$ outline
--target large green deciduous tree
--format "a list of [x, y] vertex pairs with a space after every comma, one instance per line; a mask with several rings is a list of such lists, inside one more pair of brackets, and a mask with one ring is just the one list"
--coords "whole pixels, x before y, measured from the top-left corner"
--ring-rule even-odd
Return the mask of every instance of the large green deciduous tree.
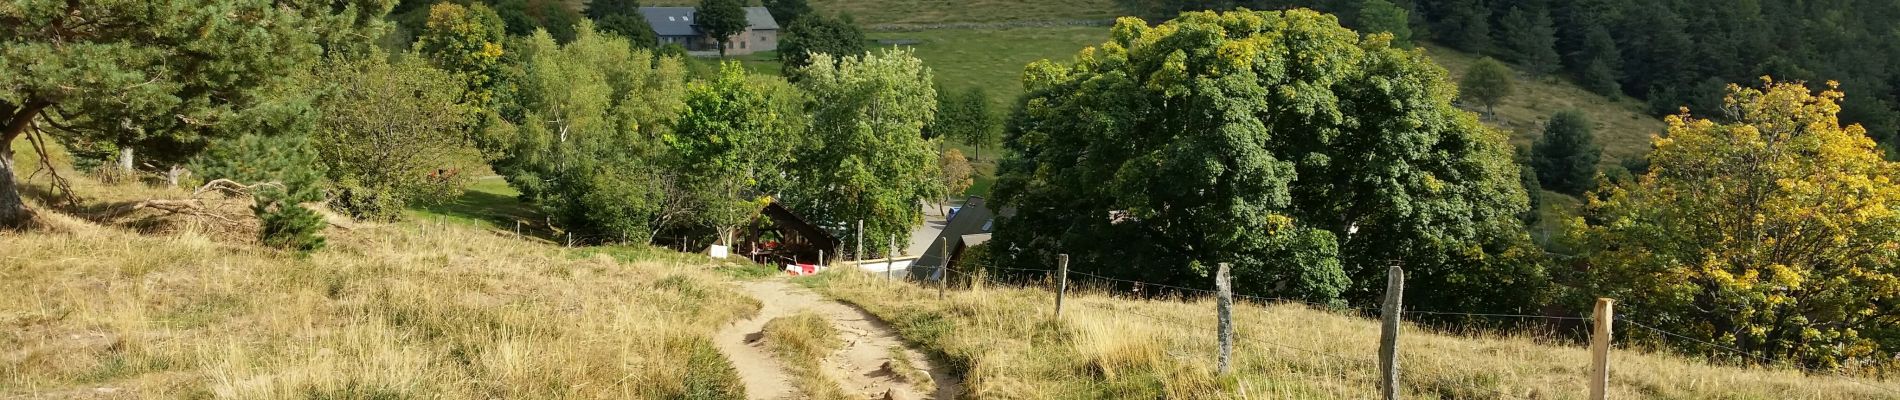
[[1459, 84], [1459, 90], [1463, 98], [1485, 106], [1485, 116], [1492, 116], [1496, 105], [1509, 96], [1515, 91], [1515, 81], [1512, 70], [1501, 62], [1491, 58], [1486, 57], [1473, 64], [1471, 68], [1466, 71]]
[[431, 7], [426, 23], [415, 44], [415, 52], [436, 67], [449, 72], [466, 84], [460, 101], [479, 112], [492, 112], [494, 99], [502, 69], [501, 61], [503, 54], [504, 25], [498, 13], [480, 3], [466, 6], [444, 2]]
[[790, 169], [795, 178], [783, 187], [791, 207], [822, 223], [845, 227], [863, 219], [866, 249], [887, 249], [890, 237], [908, 238], [911, 227], [922, 221], [922, 200], [939, 198], [943, 187], [939, 182], [938, 157], [930, 142], [922, 138], [921, 131], [935, 115], [935, 95], [930, 70], [906, 50], [887, 50], [854, 57], [815, 56], [810, 65], [799, 71], [800, 85], [810, 96], [810, 132]]
[[1793, 361], [1810, 367], [1889, 366], [1900, 349], [1900, 226], [1900, 165], [1886, 160], [1859, 125], [1842, 126], [1836, 118], [1842, 93], [1831, 89], [1815, 94], [1799, 83], [1770, 83], [1763, 89], [1731, 87], [1725, 122], [1680, 115], [1668, 117], [1668, 134], [1655, 140], [1648, 173], [1633, 181], [1595, 193], [1576, 229], [1590, 255], [1585, 261], [1588, 295], [1619, 299], [1619, 313], [1697, 341], [1666, 340], [1692, 353], [1727, 354], [1705, 342], [1747, 352], [1737, 361], [1754, 362], [1753, 357]]
[[1405, 265], [1414, 284], [1434, 290], [1408, 293], [1408, 303], [1479, 309], [1521, 305], [1524, 286], [1542, 275], [1517, 263], [1500, 263], [1524, 236], [1513, 217], [1525, 209], [1526, 200], [1503, 133], [1483, 127], [1473, 115], [1451, 106], [1454, 91], [1444, 72], [1419, 51], [1394, 48], [1385, 35], [1362, 36], [1309, 9], [1280, 12], [1189, 13], [1153, 28], [1132, 17], [1117, 22], [1109, 42], [1081, 51], [1069, 66], [1040, 60], [1023, 74], [1028, 92], [1004, 139], [1014, 155], [1003, 162], [994, 192], [1002, 207], [1016, 208], [1015, 216], [999, 220], [992, 246], [1001, 265], [1044, 269], [1058, 252], [1072, 255], [1075, 268], [1139, 280], [1192, 287], [1208, 287], [1215, 263], [1232, 263], [1239, 292], [1327, 301], [1374, 298], [1389, 265]]
[[773, 92], [759, 88], [739, 62], [726, 62], [712, 81], [692, 83], [687, 95], [685, 112], [679, 117], [674, 133], [664, 136], [664, 142], [672, 149], [673, 167], [683, 178], [701, 222], [713, 227], [720, 242], [729, 245], [736, 228], [752, 220], [764, 205], [765, 196], [759, 190], [762, 180], [777, 173], [790, 154], [788, 136], [798, 133], [780, 119], [794, 117], [774, 106]]
[[1532, 163], [1541, 186], [1562, 193], [1578, 195], [1595, 187], [1598, 163], [1602, 152], [1595, 142], [1590, 121], [1582, 112], [1571, 110], [1555, 113], [1544, 127], [1543, 136], [1537, 140], [1533, 146]]
[[866, 38], [861, 29], [848, 17], [829, 17], [813, 14], [807, 14], [791, 22], [783, 31], [778, 49], [783, 62], [783, 71], [788, 78], [797, 79], [795, 72], [810, 63], [814, 54], [828, 54], [836, 57], [857, 56], [866, 52], [865, 44]]
[[678, 197], [667, 194], [681, 190], [677, 176], [661, 167], [667, 151], [659, 138], [671, 131], [675, 118], [685, 106], [686, 70], [679, 58], [657, 57], [645, 50], [631, 49], [625, 39], [597, 33], [585, 23], [574, 41], [560, 46], [548, 32], [538, 32], [521, 43], [520, 55], [524, 58], [517, 99], [520, 115], [506, 120], [510, 131], [507, 152], [493, 164], [526, 199], [546, 210], [561, 229], [588, 237], [626, 238], [637, 241], [648, 241], [656, 231], [688, 218], [689, 213]]
[[330, 197], [331, 204], [357, 218], [384, 220], [398, 218], [403, 208], [411, 202], [432, 203], [451, 199], [460, 194], [465, 177], [459, 171], [475, 166], [479, 156], [464, 133], [470, 114], [460, 101], [465, 85], [445, 71], [433, 68], [413, 57], [402, 56], [391, 62], [378, 57], [339, 64], [319, 71], [317, 81], [330, 86], [316, 103], [319, 115], [315, 145], [331, 181], [337, 186]]
[[343, 2], [304, 0], [273, 1], [204, 0], [169, 2], [88, 0], [80, 1], [17, 1], [0, 4], [0, 226], [20, 226], [32, 218], [19, 196], [12, 172], [12, 143], [34, 126], [61, 138], [80, 137], [145, 150], [162, 165], [182, 161], [202, 148], [208, 137], [223, 132], [217, 127], [257, 104], [257, 89], [310, 65], [323, 54], [360, 54], [369, 50], [368, 38], [379, 36], [381, 16], [390, 9], [390, 1], [364, 0]]
[[696, 26], [706, 34], [714, 38], [718, 44], [719, 53], [723, 58], [734, 36], [744, 32], [749, 26], [744, 8], [745, 0], [702, 0], [700, 5], [695, 9], [694, 17]]

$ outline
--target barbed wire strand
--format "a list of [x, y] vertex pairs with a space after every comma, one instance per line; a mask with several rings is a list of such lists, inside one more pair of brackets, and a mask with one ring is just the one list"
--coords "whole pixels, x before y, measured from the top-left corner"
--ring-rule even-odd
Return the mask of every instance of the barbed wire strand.
[[[1619, 320], [1666, 336], [1706, 345], [1760, 361], [1765, 365], [1775, 365], [1771, 359], [1734, 348], [1658, 328], [1638, 321], [1633, 314], [1625, 312]], [[1439, 315], [1579, 321], [1592, 321], [1594, 317], [1559, 316], [1526, 314], [1494, 313], [1473, 313], [1424, 310], [1403, 310], [1404, 313]], [[1157, 287], [1192, 293], [1218, 295], [1216, 291], [1108, 277], [1082, 271], [1070, 270], [1071, 273], [1100, 281]], [[1376, 307], [1362, 306], [1341, 306], [1296, 299], [1233, 294], [1234, 297], [1264, 302], [1297, 303], [1328, 309], [1340, 309], [1370, 311], [1378, 311]], [[1338, 355], [1236, 334], [1237, 339], [1263, 345], [1329, 357], [1344, 361], [1355, 361]], [[1900, 390], [1864, 382], [1845, 375], [1820, 373], [1810, 368], [1794, 366], [1794, 368], [1809, 374], [1834, 376], [1846, 381], [1895, 394], [1900, 394]], [[1129, 310], [1116, 309], [1112, 311], [1149, 318], [1158, 322], [1183, 324], [1197, 328], [1206, 328], [1194, 323], [1178, 319], [1160, 317]], [[1456, 380], [1450, 382], [1469, 388], [1509, 397], [1514, 397], [1495, 388], [1487, 388]], [[980, 277], [988, 284], [1008, 286], [1017, 284], [998, 280], [995, 276], [986, 274]], [[998, 269], [1046, 273], [1057, 272], [1052, 270], [992, 267]], [[975, 279], [977, 275], [951, 269], [945, 271]], [[1039, 285], [1037, 289], [1047, 289]], [[1097, 308], [1108, 309], [1098, 305]]]

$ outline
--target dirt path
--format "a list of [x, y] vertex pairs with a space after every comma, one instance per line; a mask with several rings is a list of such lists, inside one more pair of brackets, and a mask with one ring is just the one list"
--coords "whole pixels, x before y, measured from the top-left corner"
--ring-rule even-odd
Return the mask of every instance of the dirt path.
[[[871, 399], [884, 399], [887, 392], [897, 392], [900, 398], [950, 400], [961, 394], [961, 383], [946, 369], [902, 341], [887, 324], [857, 307], [827, 299], [807, 289], [793, 285], [780, 278], [741, 283], [742, 290], [763, 303], [758, 316], [733, 324], [713, 337], [718, 347], [733, 363], [745, 385], [749, 398], [773, 400], [798, 398], [788, 377], [794, 373], [824, 373], [829, 375], [847, 391]], [[828, 371], [788, 371], [773, 356], [760, 340], [763, 325], [774, 318], [793, 314], [806, 309], [811, 309], [826, 317], [838, 332], [845, 345], [825, 361]], [[916, 368], [928, 372], [937, 386], [935, 392], [921, 396], [914, 387], [886, 369], [891, 346], [903, 346]]]

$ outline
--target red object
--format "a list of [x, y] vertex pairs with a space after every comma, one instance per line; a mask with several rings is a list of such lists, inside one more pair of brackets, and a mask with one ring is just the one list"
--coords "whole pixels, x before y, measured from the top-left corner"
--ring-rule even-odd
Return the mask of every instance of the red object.
[[792, 268], [788, 268], [787, 273], [794, 276], [805, 275], [811, 275], [817, 273], [818, 265], [808, 264], [794, 264]]

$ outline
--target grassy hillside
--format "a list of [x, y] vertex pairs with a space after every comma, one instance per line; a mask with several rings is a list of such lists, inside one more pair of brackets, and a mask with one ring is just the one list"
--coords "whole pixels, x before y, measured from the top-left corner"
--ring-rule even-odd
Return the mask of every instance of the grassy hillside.
[[[1376, 398], [1378, 321], [1299, 306], [1239, 304], [1235, 312], [1236, 336], [1234, 374], [1225, 378], [1214, 375], [1216, 307], [1209, 301], [1135, 301], [1085, 292], [1068, 297], [1062, 321], [1051, 321], [1052, 295], [1045, 290], [987, 287], [952, 291], [947, 300], [939, 301], [935, 290], [856, 273], [830, 273], [806, 282], [834, 296], [859, 304], [897, 327], [903, 335], [946, 357], [965, 377], [965, 387], [974, 398], [1184, 398], [1339, 399]], [[1407, 398], [1503, 399], [1585, 399], [1589, 350], [1525, 336], [1452, 336], [1408, 325], [1401, 339], [1402, 386]], [[1619, 348], [1613, 352], [1610, 397], [1673, 399], [1873, 399], [1893, 393], [1835, 377], [1804, 376], [1800, 372], [1713, 366], [1681, 357]]]
[[1048, 59], [1063, 62], [1071, 60], [1074, 54], [1086, 47], [1100, 44], [1108, 39], [1109, 27], [1066, 26], [1048, 27], [993, 29], [950, 29], [904, 32], [872, 32], [870, 38], [883, 41], [917, 41], [909, 47], [931, 68], [938, 82], [948, 90], [963, 91], [973, 87], [982, 87], [990, 97], [997, 110], [1006, 110], [1023, 91], [1020, 78], [1024, 67], [1034, 61]]
[[[1486, 123], [1512, 132], [1513, 144], [1528, 146], [1541, 135], [1542, 127], [1552, 114], [1567, 109], [1577, 109], [1588, 115], [1594, 125], [1594, 135], [1604, 151], [1601, 166], [1612, 166], [1625, 159], [1639, 158], [1648, 153], [1651, 135], [1661, 134], [1665, 127], [1661, 119], [1644, 113], [1642, 102], [1629, 98], [1611, 99], [1591, 92], [1559, 76], [1536, 78], [1520, 73], [1514, 94], [1495, 107], [1496, 117]], [[1461, 79], [1464, 72], [1479, 60], [1477, 56], [1442, 47], [1427, 45], [1424, 49], [1434, 61], [1448, 70], [1454, 81]]]
[[[0, 234], [0, 329], [0, 398], [743, 398], [734, 372], [706, 338], [729, 321], [757, 311], [758, 302], [726, 288], [722, 271], [694, 258], [641, 247], [565, 249], [477, 226], [423, 221], [389, 225], [357, 224], [328, 230], [329, 248], [305, 257], [248, 245], [254, 232], [241, 229], [249, 211], [241, 205], [164, 230], [149, 229], [154, 220], [186, 218], [162, 213], [84, 220], [40, 206], [43, 229]], [[96, 214], [142, 198], [189, 198], [187, 191], [134, 184], [107, 184], [80, 177], [74, 182], [87, 203], [71, 212]], [[29, 172], [40, 162], [30, 155], [20, 159]], [[249, 200], [207, 200], [208, 206]]]

